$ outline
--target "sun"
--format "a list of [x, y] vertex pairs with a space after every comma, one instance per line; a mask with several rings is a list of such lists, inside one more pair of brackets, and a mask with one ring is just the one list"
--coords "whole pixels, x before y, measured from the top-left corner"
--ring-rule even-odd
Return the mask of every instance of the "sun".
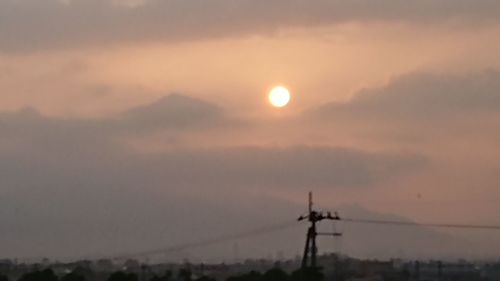
[[268, 98], [272, 106], [280, 108], [286, 106], [290, 101], [291, 97], [290, 93], [288, 89], [282, 86], [277, 86], [272, 89], [269, 93]]

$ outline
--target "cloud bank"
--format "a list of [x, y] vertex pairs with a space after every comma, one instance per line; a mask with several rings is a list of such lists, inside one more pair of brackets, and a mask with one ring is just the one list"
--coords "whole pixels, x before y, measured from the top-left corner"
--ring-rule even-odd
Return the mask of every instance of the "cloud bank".
[[59, 1], [53, 0], [24, 0], [18, 1], [8, 0], [0, 2], [0, 50], [7, 51], [35, 50], [58, 47], [71, 47], [85, 45], [100, 45], [118, 42], [147, 41], [180, 41], [255, 34], [270, 34], [285, 28], [306, 27], [330, 24], [354, 22], [405, 22], [421, 24], [432, 22], [448, 22], [452, 21], [481, 22], [497, 21], [500, 8], [498, 1], [492, 0], [464, 0], [412, 1], [386, 0], [374, 2], [367, 0], [345, 1], [338, 0], [296, 1], [277, 0], [271, 1], [257, 0], [234, 1], [226, 0], [194, 1], [172, 0], [150, 0], [138, 5], [118, 5], [116, 1], [86, 0]]
[[350, 100], [344, 103], [332, 102], [307, 111], [304, 116], [318, 120], [322, 120], [326, 123], [336, 120], [352, 121], [377, 120], [383, 123], [405, 123], [415, 125], [419, 124], [424, 125], [430, 122], [450, 123], [459, 118], [466, 116], [477, 118], [483, 117], [490, 118], [500, 110], [500, 73], [496, 71], [483, 71], [485, 72], [463, 75], [440, 75], [424, 73], [412, 73], [395, 78], [383, 87], [372, 89], [366, 89], [358, 93]]
[[[0, 176], [2, 180], [0, 194], [0, 224], [4, 226], [4, 241], [3, 254], [11, 256], [35, 256], [39, 255], [60, 256], [86, 254], [92, 251], [115, 252], [172, 244], [176, 241], [185, 242], [187, 237], [203, 238], [216, 233], [218, 228], [206, 224], [217, 223], [223, 216], [225, 229], [242, 228], [240, 221], [248, 223], [261, 221], [267, 216], [252, 203], [261, 200], [277, 205], [272, 217], [280, 214], [279, 208], [290, 209], [287, 204], [271, 198], [255, 198], [251, 195], [269, 190], [307, 190], [311, 187], [332, 189], [369, 188], [419, 169], [425, 164], [425, 158], [417, 155], [385, 152], [370, 152], [351, 148], [302, 146], [277, 147], [225, 146], [203, 148], [189, 147], [173, 147], [160, 153], [141, 153], [122, 141], [134, 135], [166, 131], [177, 134], [185, 134], [192, 130], [209, 130], [223, 126], [209, 121], [226, 119], [218, 107], [206, 102], [174, 94], [155, 103], [131, 109], [116, 117], [101, 120], [65, 119], [44, 116], [32, 109], [0, 114]], [[194, 235], [185, 235], [194, 227], [185, 219], [191, 209], [198, 210]], [[200, 232], [202, 225], [207, 227]]]

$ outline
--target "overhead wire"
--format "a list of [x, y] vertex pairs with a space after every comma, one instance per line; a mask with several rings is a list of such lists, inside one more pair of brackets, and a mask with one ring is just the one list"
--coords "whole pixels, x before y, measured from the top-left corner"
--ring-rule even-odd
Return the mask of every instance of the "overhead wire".
[[184, 243], [163, 248], [159, 249], [154, 249], [143, 251], [138, 252], [115, 255], [106, 258], [113, 259], [121, 259], [129, 257], [138, 257], [149, 256], [159, 254], [165, 254], [174, 252], [178, 252], [194, 248], [198, 248], [227, 242], [252, 237], [263, 235], [287, 229], [294, 227], [297, 227], [296, 221], [294, 220], [270, 225], [246, 231], [238, 232], [208, 239], [201, 240], [192, 242]]
[[500, 225], [480, 224], [464, 224], [442, 223], [435, 223], [415, 222], [407, 221], [385, 220], [372, 219], [352, 218], [342, 218], [339, 220], [346, 222], [352, 223], [375, 224], [385, 225], [408, 226], [419, 226], [430, 227], [447, 228], [470, 229], [495, 230], [500, 230]]
[[[112, 259], [121, 259], [129, 257], [140, 257], [177, 252], [195, 248], [199, 248], [241, 239], [258, 236], [287, 229], [298, 226], [295, 220], [265, 226], [247, 231], [238, 232], [208, 239], [179, 244], [163, 248], [123, 254], [106, 257]], [[339, 217], [338, 221], [349, 223], [368, 224], [387, 225], [417, 227], [415, 226], [427, 227], [463, 229], [488, 230], [500, 230], [500, 225], [486, 224], [465, 224], [443, 223], [433, 223], [376, 219], [369, 219], [349, 217]]]

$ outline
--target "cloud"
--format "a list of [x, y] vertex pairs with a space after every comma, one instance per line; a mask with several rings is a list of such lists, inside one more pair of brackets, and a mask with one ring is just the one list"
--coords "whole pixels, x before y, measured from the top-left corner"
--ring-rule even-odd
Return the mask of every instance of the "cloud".
[[[194, 108], [199, 109], [216, 108], [202, 102], [179, 96], [170, 96], [151, 105], [139, 107], [126, 112], [123, 119], [89, 120], [52, 118], [43, 116], [33, 109], [24, 109], [20, 111], [0, 116], [1, 139], [5, 149], [1, 151], [5, 156], [24, 157], [7, 162], [20, 163], [19, 167], [29, 167], [36, 164], [38, 160], [43, 162], [48, 158], [45, 168], [61, 166], [67, 168], [75, 165], [75, 172], [81, 168], [79, 163], [88, 164], [90, 168], [97, 162], [119, 167], [124, 158], [129, 158], [132, 163], [128, 168], [165, 178], [173, 186], [183, 185], [190, 186], [205, 186], [277, 187], [303, 188], [310, 183], [323, 188], [369, 186], [391, 178], [393, 174], [397, 175], [417, 168], [425, 162], [419, 155], [370, 152], [349, 148], [321, 146], [291, 146], [287, 147], [267, 146], [217, 146], [210, 148], [185, 147], [172, 149], [165, 152], [150, 154], [143, 154], [131, 151], [126, 145], [118, 145], [117, 139], [129, 137], [122, 132], [132, 132], [143, 135], [167, 128], [181, 134], [188, 125], [194, 130], [203, 130], [213, 127], [206, 122], [205, 110], [197, 111], [202, 113], [196, 119], [197, 114], [190, 111]], [[150, 126], [146, 131], [136, 131], [143, 126]], [[176, 107], [183, 103], [186, 108]]]
[[490, 0], [477, 1], [469, 0], [461, 0], [415, 1], [410, 3], [396, 0], [371, 1], [367, 0], [347, 1], [336, 0], [296, 1], [276, 0], [272, 1], [256, 0], [232, 1], [228, 0], [194, 1], [172, 0], [152, 0], [132, 5], [117, 5], [115, 1], [87, 0], [58, 1], [52, 0], [29, 0], [15, 1], [9, 0], [0, 2], [0, 50], [9, 51], [34, 50], [57, 47], [71, 47], [83, 45], [93, 45], [142, 40], [166, 40], [171, 41], [204, 39], [208, 38], [272, 33], [282, 28], [303, 27], [349, 22], [396, 21], [420, 23], [453, 21], [451, 20], [479, 22], [497, 21], [500, 8], [498, 1]]
[[[260, 195], [257, 197], [250, 195], [259, 190], [287, 189], [306, 190], [312, 185], [316, 188], [368, 188], [416, 170], [425, 164], [425, 159], [417, 155], [367, 151], [338, 147], [291, 146], [287, 147], [266, 146], [262, 147], [235, 146], [202, 148], [173, 148], [161, 153], [140, 153], [118, 140], [129, 136], [122, 134], [123, 130], [136, 131], [137, 126], [151, 122], [155, 125], [149, 129], [180, 128], [177, 133], [184, 133], [187, 125], [198, 130], [207, 124], [200, 121], [219, 114], [218, 108], [207, 103], [180, 96], [170, 96], [155, 103], [129, 110], [119, 117], [102, 120], [63, 119], [44, 116], [32, 109], [0, 114], [0, 223], [3, 227], [4, 254], [11, 256], [47, 255], [52, 256], [71, 256], [94, 252], [114, 253], [173, 244], [208, 237], [234, 229], [243, 229], [275, 219], [293, 208], [287, 203]], [[265, 204], [263, 208], [255, 208], [259, 204]], [[272, 206], [271, 215], [267, 210]]]
[[200, 186], [204, 185], [213, 186], [265, 188], [266, 187], [307, 189], [311, 185], [320, 188], [351, 187], [368, 187], [382, 181], [392, 178], [392, 175], [400, 175], [406, 171], [418, 168], [424, 162], [421, 157], [409, 155], [393, 155], [381, 153], [373, 153], [343, 148], [317, 147], [291, 147], [287, 148], [265, 147], [238, 147], [192, 151], [181, 151], [165, 155], [166, 157], [158, 162], [159, 167], [168, 167], [166, 172], [170, 180], [179, 184], [187, 184], [195, 186]]
[[305, 113], [306, 118], [320, 119], [326, 122], [335, 120], [368, 121], [377, 120], [381, 122], [404, 123], [410, 123], [414, 125], [437, 124], [434, 122], [445, 122], [449, 123], [464, 116], [469, 116], [477, 118], [483, 115], [495, 115], [500, 109], [500, 73], [495, 71], [487, 71], [479, 73], [466, 75], [438, 75], [422, 73], [414, 73], [399, 77], [391, 81], [386, 85], [380, 88], [363, 90], [355, 95], [350, 101], [343, 103], [333, 102], [311, 110]]
[[155, 129], [177, 129], [196, 128], [200, 129], [220, 125], [228, 121], [221, 108], [205, 101], [178, 94], [172, 94], [156, 101], [150, 104], [136, 107], [126, 111], [119, 119], [118, 126], [128, 129], [132, 129], [141, 131]]
[[147, 104], [131, 108], [122, 113], [112, 117], [99, 119], [74, 119], [54, 118], [41, 115], [38, 111], [32, 108], [25, 108], [16, 112], [0, 113], [0, 128], [4, 137], [9, 136], [23, 137], [38, 141], [40, 137], [59, 138], [68, 140], [94, 138], [102, 140], [125, 134], [141, 134], [162, 131], [175, 131], [200, 130], [218, 128], [239, 124], [238, 120], [227, 115], [220, 107], [202, 100], [178, 94], [172, 94]]

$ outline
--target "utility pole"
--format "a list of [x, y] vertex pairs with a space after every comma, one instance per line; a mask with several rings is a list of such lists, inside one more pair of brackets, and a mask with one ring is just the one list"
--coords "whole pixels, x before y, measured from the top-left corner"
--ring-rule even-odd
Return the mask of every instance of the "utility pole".
[[[307, 219], [311, 224], [307, 231], [307, 235], [302, 262], [302, 269], [309, 267], [313, 269], [317, 269], [317, 253], [318, 251], [316, 241], [317, 236], [319, 235], [340, 236], [341, 234], [337, 232], [329, 233], [318, 233], [316, 229], [317, 223], [323, 220], [341, 220], [336, 211], [333, 216], [330, 211], [325, 215], [321, 212], [313, 209], [313, 199], [312, 192], [309, 192], [308, 212], [307, 215], [300, 216], [297, 221], [302, 221]], [[308, 265], [309, 256], [310, 258], [310, 264]]]

